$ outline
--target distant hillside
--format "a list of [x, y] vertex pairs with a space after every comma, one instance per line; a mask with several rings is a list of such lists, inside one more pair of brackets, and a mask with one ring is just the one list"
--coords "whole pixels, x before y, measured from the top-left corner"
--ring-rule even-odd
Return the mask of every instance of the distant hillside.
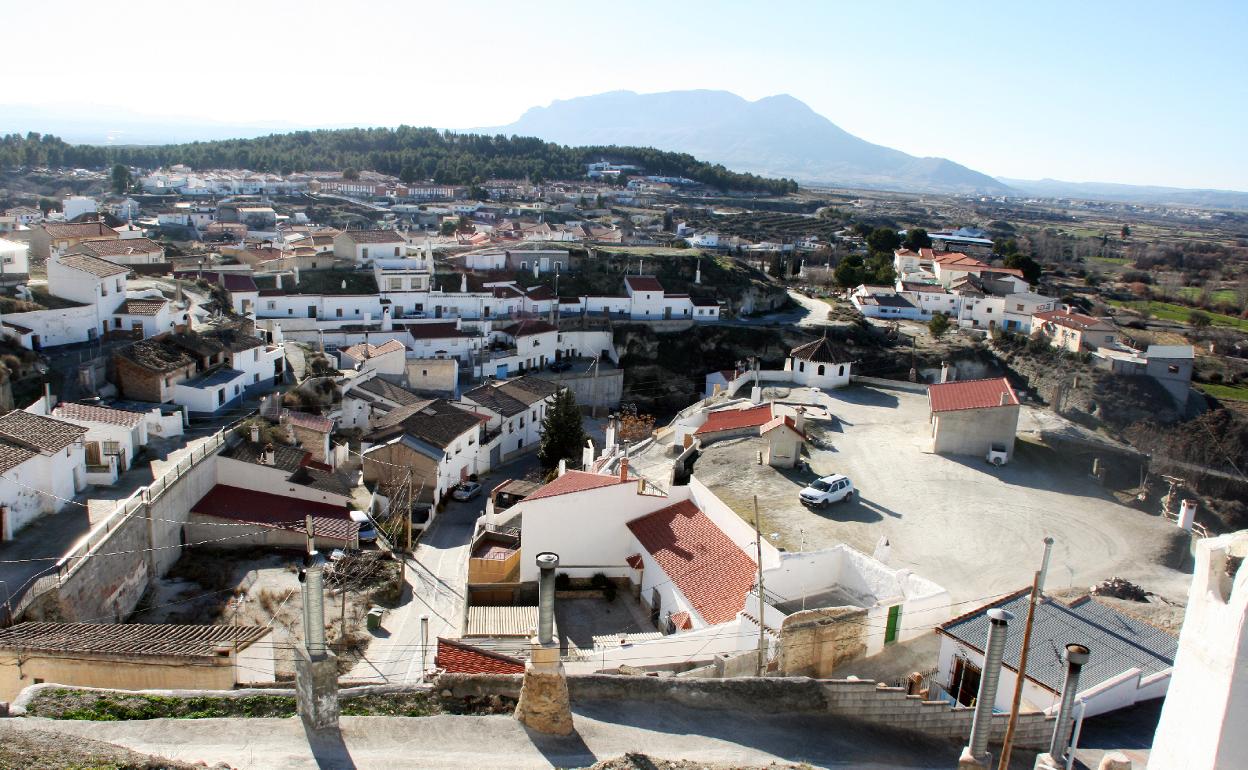
[[1009, 194], [1009, 188], [994, 178], [942, 158], [921, 158], [862, 140], [848, 133], [791, 96], [778, 95], [751, 102], [726, 91], [694, 90], [649, 94], [619, 91], [555, 102], [547, 107], [533, 107], [510, 125], [485, 131], [530, 136], [571, 145], [614, 145], [645, 146], [688, 153], [736, 170], [795, 179], [801, 182], [927, 192]]
[[1248, 210], [1248, 192], [1224, 190], [1176, 188], [1171, 187], [1132, 185], [1109, 183], [1078, 183], [1049, 179], [1035, 180], [999, 179], [1020, 193], [1038, 197], [1101, 200], [1145, 204]]
[[689, 178], [721, 190], [750, 191], [780, 194], [797, 190], [793, 181], [730, 171], [723, 166], [701, 161], [691, 155], [642, 147], [612, 146], [569, 147], [533, 138], [476, 135], [402, 126], [395, 129], [378, 128], [302, 131], [251, 138], [167, 145], [139, 146], [71, 145], [53, 136], [11, 134], [0, 138], [0, 167], [47, 165], [102, 168], [119, 162], [134, 166], [153, 167], [181, 163], [196, 168], [245, 168], [257, 171], [284, 172], [353, 168], [380, 172], [408, 179], [430, 179], [449, 184], [469, 184], [491, 178], [569, 179], [583, 177], [588, 163], [603, 159], [640, 166], [651, 171]]

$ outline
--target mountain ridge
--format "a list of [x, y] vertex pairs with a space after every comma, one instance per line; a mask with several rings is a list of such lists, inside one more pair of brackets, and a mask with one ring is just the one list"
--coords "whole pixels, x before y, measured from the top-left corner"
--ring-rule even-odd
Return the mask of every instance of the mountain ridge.
[[534, 136], [551, 141], [581, 145], [636, 145], [687, 153], [733, 168], [815, 184], [871, 187], [922, 192], [1009, 194], [1009, 187], [992, 177], [943, 158], [918, 157], [855, 137], [789, 94], [778, 94], [750, 101], [726, 91], [702, 89], [645, 94], [624, 90], [554, 101], [549, 105], [530, 108], [510, 125], [474, 130]]

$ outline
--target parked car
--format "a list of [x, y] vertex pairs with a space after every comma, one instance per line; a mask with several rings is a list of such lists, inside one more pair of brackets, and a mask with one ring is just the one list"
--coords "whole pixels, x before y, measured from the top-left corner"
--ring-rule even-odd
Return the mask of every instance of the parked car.
[[365, 511], [353, 510], [349, 513], [351, 520], [359, 523], [359, 529], [358, 538], [361, 543], [376, 541], [377, 535], [375, 527], [371, 519]]
[[482, 485], [476, 482], [470, 481], [460, 483], [452, 491], [452, 498], [459, 501], [467, 501], [471, 500], [480, 494], [482, 490]]
[[570, 370], [572, 368], [572, 364], [566, 360], [558, 360], [550, 363], [548, 369], [553, 372], [562, 372]]
[[817, 479], [799, 492], [799, 499], [805, 505], [821, 507], [834, 502], [847, 502], [852, 500], [855, 491], [852, 481], [842, 474], [836, 474]]

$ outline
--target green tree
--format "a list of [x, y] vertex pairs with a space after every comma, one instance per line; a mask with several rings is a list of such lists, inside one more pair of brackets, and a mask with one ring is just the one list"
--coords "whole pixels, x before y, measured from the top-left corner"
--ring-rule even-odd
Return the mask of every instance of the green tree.
[[415, 182], [418, 178], [416, 171], [412, 165], [404, 165], [401, 169], [399, 176], [400, 181], [405, 185], [409, 185]]
[[671, 210], [668, 209], [664, 211], [662, 230], [665, 232], [673, 232], [674, 228], [673, 216]]
[[452, 235], [456, 232], [458, 225], [457, 221], [447, 220], [441, 223], [439, 231], [442, 236], [448, 236]]
[[118, 163], [113, 166], [111, 174], [111, 182], [113, 191], [118, 194], [123, 194], [131, 187], [133, 180], [130, 170], [124, 164]]
[[343, 170], [342, 175], [344, 180], [353, 181], [360, 179], [360, 174], [359, 170], [353, 167], [348, 167]]
[[932, 240], [927, 231], [922, 228], [912, 228], [907, 231], [906, 237], [902, 245], [907, 249], [917, 252], [921, 248], [932, 248]]
[[581, 413], [571, 389], [562, 389], [548, 408], [542, 422], [541, 431], [541, 438], [538, 456], [540, 464], [545, 471], [549, 472], [555, 469], [561, 459], [566, 460], [574, 467], [579, 467], [587, 436], [583, 427]]
[[929, 331], [934, 338], [940, 338], [948, 331], [950, 324], [948, 316], [942, 313], [935, 313], [929, 321], [928, 326]]
[[1188, 313], [1188, 323], [1195, 328], [1200, 329], [1208, 327], [1211, 323], [1212, 319], [1207, 313], [1199, 310], [1193, 310]]
[[1012, 238], [1000, 239], [994, 242], [994, 251], [998, 254], [1005, 257], [1019, 253], [1019, 248], [1016, 239]]
[[866, 272], [863, 259], [860, 255], [848, 255], [840, 261], [834, 270], [833, 274], [837, 284], [843, 288], [853, 288], [864, 283], [866, 278]]
[[901, 238], [893, 228], [878, 227], [872, 230], [866, 239], [869, 250], [873, 253], [887, 254], [891, 257], [892, 253], [901, 245]]
[[1130, 237], [1131, 233], [1130, 226], [1123, 224], [1120, 231], [1121, 239], [1125, 241]]
[[60, 208], [59, 204], [53, 199], [45, 197], [41, 197], [38, 201], [37, 206], [45, 217], [52, 211]]
[[1005, 267], [1022, 271], [1024, 279], [1029, 283], [1035, 284], [1040, 278], [1042, 271], [1041, 265], [1029, 256], [1016, 252], [1005, 257], [1004, 262]]

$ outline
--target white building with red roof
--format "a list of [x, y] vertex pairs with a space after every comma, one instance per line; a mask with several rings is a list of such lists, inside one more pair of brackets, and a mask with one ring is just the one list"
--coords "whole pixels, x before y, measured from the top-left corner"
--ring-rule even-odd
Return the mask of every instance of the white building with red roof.
[[[537, 581], [536, 555], [548, 551], [560, 554], [560, 572], [581, 580], [600, 573], [632, 588], [621, 601], [636, 601], [655, 626], [632, 639], [599, 641], [593, 650], [583, 650], [564, 664], [572, 674], [614, 669], [623, 664], [639, 667], [708, 662], [718, 655], [735, 655], [757, 648], [759, 634], [758, 553], [766, 589], [761, 618], [770, 658], [778, 660], [785, 642], [783, 630], [788, 617], [829, 607], [852, 606], [858, 622], [892, 627], [890, 642], [910, 639], [949, 616], [949, 595], [944, 589], [904, 570], [895, 570], [846, 546], [805, 553], [782, 553], [765, 540], [757, 545], [754, 529], [696, 478], [660, 493], [643, 480], [631, 477], [628, 462], [622, 462], [619, 474], [567, 471], [505, 510], [488, 514], [486, 524], [495, 527], [520, 526], [520, 585]], [[885, 635], [863, 635], [865, 654], [883, 650]]]
[[932, 435], [932, 451], [939, 454], [970, 455], [988, 458], [990, 453], [1004, 453], [1005, 462], [1012, 458], [1020, 410], [1019, 399], [1005, 378], [992, 378], [933, 384], [928, 389]]

